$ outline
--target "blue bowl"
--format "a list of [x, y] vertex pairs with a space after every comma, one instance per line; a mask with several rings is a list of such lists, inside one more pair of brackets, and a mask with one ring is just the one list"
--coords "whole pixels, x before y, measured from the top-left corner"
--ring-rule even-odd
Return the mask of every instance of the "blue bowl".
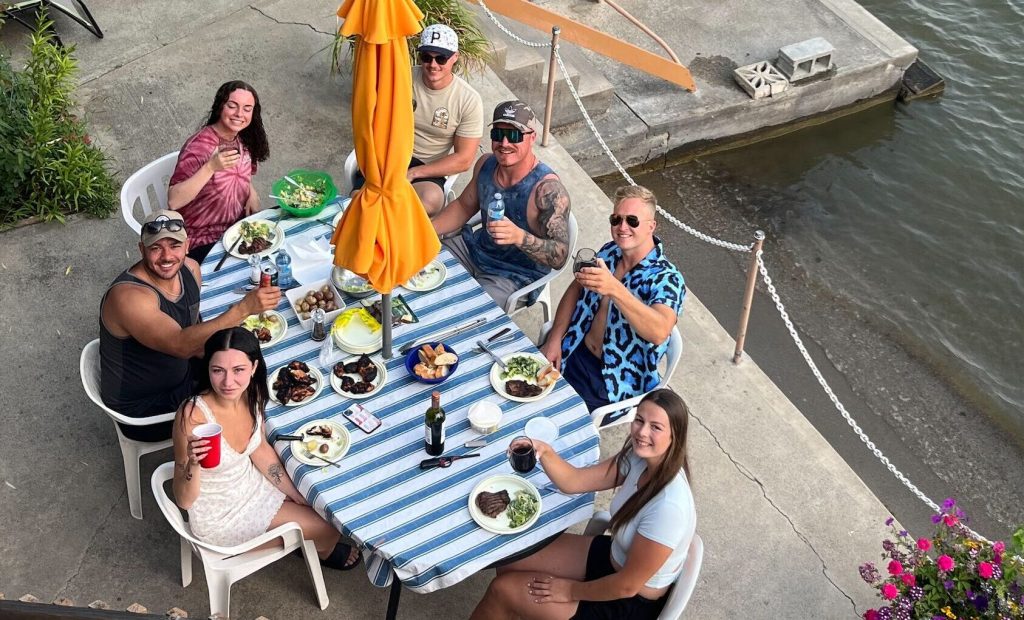
[[[458, 367], [459, 363], [458, 361], [454, 364], [448, 367], [449, 372], [445, 377], [434, 379], [428, 379], [421, 377], [414, 372], [414, 366], [420, 362], [418, 353], [422, 345], [411, 350], [406, 354], [405, 361], [405, 366], [410, 375], [419, 382], [426, 384], [439, 384], [445, 381], [453, 375]], [[445, 351], [453, 353], [457, 356], [460, 355], [452, 349], [448, 344], [444, 344]], [[434, 348], [443, 343], [439, 342], [430, 342], [429, 345]]]

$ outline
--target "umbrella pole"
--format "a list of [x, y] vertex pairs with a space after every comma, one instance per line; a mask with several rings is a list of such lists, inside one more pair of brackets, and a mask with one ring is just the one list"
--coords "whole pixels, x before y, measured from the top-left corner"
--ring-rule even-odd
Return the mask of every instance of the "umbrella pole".
[[385, 360], [392, 358], [392, 315], [391, 292], [382, 295], [382, 306], [381, 310], [383, 334], [382, 335], [382, 356]]

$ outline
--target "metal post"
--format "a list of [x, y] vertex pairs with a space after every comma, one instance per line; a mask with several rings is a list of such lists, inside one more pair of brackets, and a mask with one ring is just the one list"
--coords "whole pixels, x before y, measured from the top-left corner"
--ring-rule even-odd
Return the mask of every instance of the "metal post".
[[392, 319], [391, 292], [382, 295], [382, 305], [381, 309], [382, 321], [382, 358], [386, 360], [393, 358], [392, 345]]
[[551, 52], [549, 62], [549, 69], [544, 118], [543, 135], [541, 145], [547, 147], [550, 129], [557, 64], [556, 55], [560, 31], [560, 27], [554, 26], [552, 29]]
[[748, 270], [746, 288], [744, 295], [733, 360], [733, 364], [738, 364], [743, 355], [744, 345], [752, 304], [758, 271], [758, 256], [762, 249], [765, 233], [758, 229], [755, 233], [755, 241], [751, 253], [750, 264]]

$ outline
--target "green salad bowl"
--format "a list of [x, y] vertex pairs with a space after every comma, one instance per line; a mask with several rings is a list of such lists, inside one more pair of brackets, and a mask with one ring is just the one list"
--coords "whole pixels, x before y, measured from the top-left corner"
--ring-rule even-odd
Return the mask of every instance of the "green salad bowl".
[[327, 172], [296, 169], [285, 175], [313, 193], [304, 192], [283, 177], [272, 184], [272, 192], [282, 210], [296, 217], [312, 217], [318, 215], [331, 202], [338, 197], [338, 190]]

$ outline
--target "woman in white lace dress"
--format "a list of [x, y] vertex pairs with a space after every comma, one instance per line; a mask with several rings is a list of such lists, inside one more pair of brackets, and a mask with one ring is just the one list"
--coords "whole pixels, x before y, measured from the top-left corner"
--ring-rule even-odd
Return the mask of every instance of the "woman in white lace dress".
[[[173, 488], [177, 505], [188, 512], [190, 529], [199, 539], [221, 546], [236, 546], [286, 522], [299, 523], [305, 539], [313, 541], [323, 565], [348, 570], [358, 563], [358, 550], [339, 542], [340, 533], [308, 505], [288, 476], [276, 452], [267, 442], [263, 428], [265, 407], [268, 399], [267, 372], [257, 339], [246, 329], [235, 327], [216, 332], [206, 341], [204, 358], [206, 371], [196, 378], [198, 385], [193, 396], [179, 408], [173, 431], [176, 467]], [[203, 469], [198, 463], [210, 449], [210, 440], [197, 438], [192, 432], [196, 425], [215, 422], [222, 426], [221, 461], [216, 467]]]

